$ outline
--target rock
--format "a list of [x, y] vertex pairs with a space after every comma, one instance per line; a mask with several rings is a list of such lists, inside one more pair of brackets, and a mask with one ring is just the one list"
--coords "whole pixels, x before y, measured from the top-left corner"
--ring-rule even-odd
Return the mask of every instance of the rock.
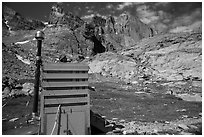
[[113, 133], [122, 133], [122, 130], [118, 128], [115, 128], [115, 130], [113, 130]]
[[133, 81], [130, 83], [134, 84], [138, 84], [138, 81]]
[[193, 95], [186, 93], [184, 94], [176, 94], [176, 98], [177, 97], [181, 98], [186, 101], [190, 101], [201, 102], [202, 100], [202, 99], [201, 95], [197, 94], [193, 94]]
[[188, 115], [182, 115], [182, 118], [188, 118]]
[[171, 90], [168, 90], [166, 93], [166, 94], [173, 95], [175, 93]]
[[169, 121], [165, 121], [165, 124], [170, 124], [170, 122]]
[[20, 84], [17, 84], [15, 87], [15, 89], [22, 89], [24, 87]]
[[192, 81], [192, 86], [197, 87], [202, 87], [202, 81]]
[[119, 119], [117, 118], [112, 118], [113, 121], [117, 121]]
[[22, 94], [29, 95], [33, 95], [34, 93], [34, 84], [32, 83], [25, 83], [21, 86], [23, 86], [22, 92], [24, 93]]
[[183, 132], [183, 131], [178, 134], [183, 135], [192, 135], [194, 134], [187, 132]]
[[61, 62], [65, 62], [63, 63], [67, 62], [67, 58], [66, 55], [61, 55], [59, 58], [60, 63]]
[[157, 135], [158, 134], [158, 130], [157, 129], [153, 129], [152, 134]]
[[194, 129], [198, 129], [198, 127], [194, 125], [188, 125], [189, 128]]
[[2, 98], [10, 97], [9, 96], [9, 95], [11, 91], [9, 87], [8, 87], [4, 88], [4, 89], [2, 93]]
[[202, 116], [202, 113], [200, 111], [199, 116]]
[[179, 124], [178, 127], [179, 128], [180, 128], [184, 130], [188, 130], [189, 129], [187, 125], [183, 124]]
[[126, 121], [123, 119], [118, 122], [123, 123]]
[[139, 135], [139, 133], [135, 130], [126, 130], [122, 132], [124, 136], [125, 135]]

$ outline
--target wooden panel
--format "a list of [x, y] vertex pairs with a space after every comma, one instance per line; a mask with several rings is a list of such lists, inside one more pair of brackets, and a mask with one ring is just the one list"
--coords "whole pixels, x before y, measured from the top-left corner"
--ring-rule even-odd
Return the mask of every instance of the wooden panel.
[[45, 104], [44, 102], [45, 105], [50, 104], [48, 105], [55, 104], [59, 104], [74, 103], [79, 103], [88, 102], [88, 99], [90, 99], [86, 97], [83, 97], [79, 98], [67, 98], [53, 99], [46, 99], [44, 100]]
[[75, 112], [73, 113], [67, 113], [68, 126], [68, 130], [70, 130], [71, 135], [85, 135], [86, 133], [86, 129], [85, 125], [86, 125], [85, 121], [86, 123], [85, 118], [85, 112]]
[[[89, 105], [85, 105], [83, 106], [72, 106], [66, 107], [68, 106], [62, 106], [61, 109], [63, 113], [64, 113], [71, 112], [69, 113], [73, 112], [84, 111], [88, 109], [89, 111], [90, 107]], [[52, 113], [56, 113], [58, 108], [59, 107], [45, 107], [44, 112], [47, 114]]]
[[61, 122], [60, 135], [67, 135], [65, 131], [64, 133], [64, 130], [67, 130], [67, 114], [66, 113], [62, 113], [61, 116]]
[[43, 88], [50, 87], [79, 87], [88, 86], [88, 81], [81, 81], [77, 82], [43, 82], [42, 84]]
[[88, 89], [80, 89], [78, 90], [47, 90], [42, 92], [42, 95], [45, 96], [50, 96], [57, 95], [55, 96], [62, 95], [73, 95], [88, 94], [89, 93]]
[[43, 70], [46, 71], [70, 71], [68, 70], [73, 71], [87, 71], [89, 70], [89, 66], [86, 64], [80, 64], [76, 63], [78, 64], [70, 63], [56, 63], [52, 64], [44, 64], [43, 66]]
[[[47, 135], [51, 135], [52, 130], [54, 126], [56, 114], [48, 114], [50, 115], [45, 115], [46, 126], [45, 127], [46, 133]], [[57, 129], [55, 129], [54, 134], [55, 136], [57, 133]]]
[[[45, 129], [46, 127], [47, 135], [51, 135], [52, 130], [54, 126], [56, 114], [46, 114], [46, 119], [47, 123]], [[63, 131], [67, 129], [67, 114], [65, 113], [61, 113], [61, 120], [60, 125], [61, 123], [60, 130], [60, 135], [65, 135], [67, 134]], [[53, 135], [57, 135], [58, 124], [57, 124], [54, 130]]]
[[87, 79], [88, 81], [88, 74], [86, 73], [75, 73], [71, 74], [67, 73], [69, 74], [65, 73], [44, 73], [43, 76], [43, 80], [52, 79]]

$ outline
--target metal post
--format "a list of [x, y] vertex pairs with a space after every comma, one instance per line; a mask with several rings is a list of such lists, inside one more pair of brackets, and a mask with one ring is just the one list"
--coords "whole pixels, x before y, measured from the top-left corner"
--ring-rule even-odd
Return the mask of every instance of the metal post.
[[41, 57], [41, 51], [42, 41], [44, 38], [44, 33], [41, 31], [37, 31], [36, 35], [35, 36], [36, 40], [37, 38], [37, 49], [36, 64], [35, 79], [34, 91], [34, 95], [33, 110], [33, 114], [32, 112], [33, 117], [36, 117], [38, 112], [38, 103], [39, 89], [40, 77], [40, 73]]

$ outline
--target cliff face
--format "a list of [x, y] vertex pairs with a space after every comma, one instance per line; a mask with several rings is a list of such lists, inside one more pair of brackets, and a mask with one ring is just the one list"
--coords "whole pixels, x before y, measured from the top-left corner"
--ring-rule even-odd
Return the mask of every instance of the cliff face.
[[12, 31], [19, 30], [33, 30], [37, 28], [41, 28], [45, 26], [41, 21], [30, 19], [23, 17], [22, 15], [10, 8], [5, 5], [2, 6], [3, 10], [2, 12], [3, 12], [2, 16], [4, 20], [4, 24], [7, 26], [8, 30], [14, 30]]
[[75, 29], [83, 25], [84, 23], [84, 21], [77, 16], [75, 16], [71, 13], [68, 13], [64, 12], [63, 8], [59, 5], [56, 4], [52, 6], [51, 11], [49, 17], [49, 24], [63, 25], [61, 24], [63, 24], [68, 26], [69, 28], [74, 30]]
[[[110, 17], [107, 21], [106, 27], [108, 32], [111, 34], [115, 33], [116, 34], [125, 36], [124, 40], [125, 42], [125, 46], [130, 46], [130, 45], [135, 43], [144, 38], [151, 37], [155, 34], [152, 28], [151, 28], [147, 25], [143, 23], [139, 20], [139, 18], [131, 16], [130, 14], [124, 13], [123, 12], [115, 21], [113, 17]], [[132, 40], [133, 43], [127, 41], [129, 40], [127, 39]]]
[[124, 48], [125, 47], [129, 47], [134, 45], [142, 39], [145, 38], [151, 37], [155, 35], [155, 31], [147, 25], [143, 23], [136, 17], [134, 17], [129, 14], [123, 13], [125, 14], [122, 14], [117, 18], [110, 16], [105, 19], [101, 17], [96, 16], [92, 18], [92, 19], [88, 25], [93, 27], [89, 27], [88, 34], [96, 37], [102, 44], [106, 49], [106, 51], [118, 51]]

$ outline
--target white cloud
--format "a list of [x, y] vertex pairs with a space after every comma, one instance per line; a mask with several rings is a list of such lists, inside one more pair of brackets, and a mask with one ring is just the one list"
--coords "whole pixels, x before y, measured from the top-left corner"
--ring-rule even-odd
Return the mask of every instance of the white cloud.
[[116, 9], [118, 10], [122, 10], [126, 7], [130, 7], [130, 6], [143, 4], [145, 2], [125, 2], [123, 3], [118, 5]]
[[140, 6], [136, 9], [138, 17], [142, 20], [141, 21], [145, 23], [146, 24], [148, 24], [152, 22], [158, 21], [160, 17], [157, 15], [155, 11], [152, 11], [148, 9], [150, 8], [146, 5], [141, 5], [143, 6]]
[[133, 5], [133, 2], [125, 2], [123, 3], [118, 5], [117, 10], [122, 10], [126, 7]]

